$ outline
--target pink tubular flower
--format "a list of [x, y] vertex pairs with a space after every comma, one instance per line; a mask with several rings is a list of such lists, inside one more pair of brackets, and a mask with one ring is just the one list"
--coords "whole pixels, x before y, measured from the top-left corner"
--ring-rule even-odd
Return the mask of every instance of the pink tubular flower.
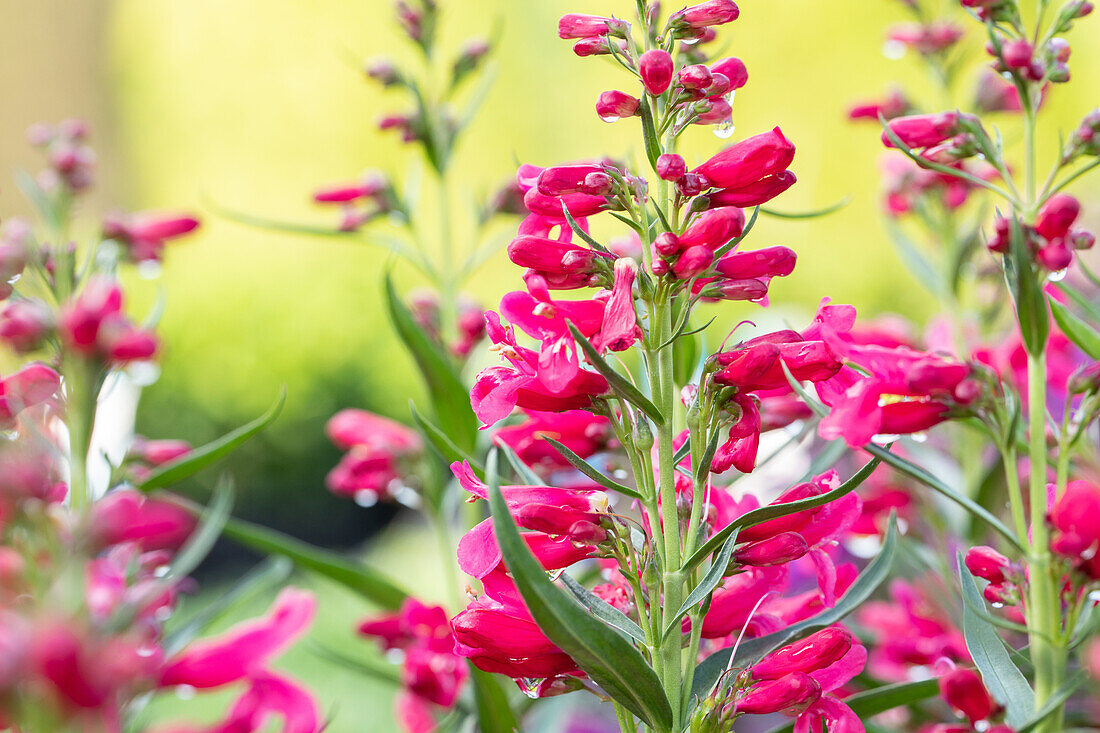
[[675, 65], [671, 55], [663, 49], [651, 49], [640, 56], [638, 62], [638, 70], [643, 84], [647, 92], [654, 96], [659, 95], [666, 91], [671, 84], [673, 74], [675, 69]]
[[738, 6], [731, 0], [705, 0], [707, 1], [683, 9], [671, 15], [666, 26], [679, 34], [686, 32], [693, 35], [710, 26], [725, 24], [736, 20], [739, 15]]
[[930, 24], [910, 23], [900, 24], [890, 29], [887, 40], [912, 48], [923, 55], [928, 55], [944, 51], [962, 38], [965, 32], [962, 28], [955, 24], [948, 22], [935, 22]]
[[520, 457], [523, 462], [538, 471], [547, 471], [558, 468], [567, 468], [571, 465], [542, 437], [550, 437], [565, 445], [582, 458], [587, 458], [607, 448], [612, 438], [609, 419], [581, 410], [574, 410], [560, 413], [543, 413], [528, 411], [526, 420], [519, 424], [498, 429], [494, 436], [494, 442], [509, 446]]
[[[960, 114], [953, 112], [944, 113], [911, 115], [893, 119], [888, 122], [889, 129], [902, 143], [910, 148], [926, 148], [942, 142], [960, 133]], [[883, 145], [891, 149], [895, 145], [885, 130], [882, 134]]]
[[941, 695], [951, 708], [960, 712], [973, 723], [985, 720], [993, 713], [994, 705], [979, 675], [971, 669], [956, 668], [939, 679], [939, 686]]
[[737, 700], [736, 711], [748, 714], [764, 714], [782, 712], [799, 714], [819, 699], [822, 693], [820, 685], [809, 675], [797, 672], [775, 680], [767, 681], [755, 686], [750, 692]]
[[326, 425], [326, 433], [333, 444], [347, 452], [326, 477], [326, 487], [335, 494], [354, 498], [364, 504], [390, 497], [392, 485], [408, 473], [408, 463], [422, 452], [423, 444], [418, 433], [399, 423], [363, 410], [347, 408], [332, 416]]
[[693, 171], [705, 177], [709, 184], [715, 188], [739, 190], [756, 184], [762, 179], [780, 174], [789, 167], [794, 157], [795, 149], [777, 126], [773, 130], [746, 139], [727, 148], [711, 158]]
[[422, 440], [417, 432], [397, 422], [361, 409], [347, 408], [335, 414], [326, 424], [325, 431], [327, 436], [337, 447], [345, 450], [357, 446], [366, 446], [374, 448], [402, 452], [407, 451], [412, 452], [419, 451], [422, 447]]
[[1075, 562], [1079, 569], [1092, 579], [1100, 578], [1100, 523], [1096, 522], [1100, 511], [1100, 489], [1086, 480], [1075, 480], [1068, 483], [1064, 492], [1050, 510], [1048, 520], [1054, 529], [1052, 536], [1051, 548], [1054, 552]]
[[[573, 289], [591, 286], [598, 275], [606, 271], [608, 255], [569, 242], [521, 233], [511, 241], [508, 247], [508, 256], [514, 264], [527, 269], [543, 278], [550, 289]], [[560, 198], [566, 199], [572, 196], [583, 196], [590, 199], [586, 194], [568, 194]], [[559, 205], [558, 214], [562, 213]]]
[[144, 551], [163, 549], [179, 549], [196, 527], [196, 521], [192, 514], [182, 507], [172, 502], [145, 496], [136, 490], [128, 489], [119, 489], [109, 493], [93, 505], [89, 526], [97, 546], [106, 547], [126, 542], [134, 542]]
[[285, 677], [267, 672], [261, 672], [249, 678], [249, 687], [236, 701], [223, 721], [204, 727], [171, 725], [165, 728], [156, 728], [157, 733], [257, 733], [268, 730], [273, 719], [282, 719], [281, 733], [320, 733], [323, 727], [321, 715], [317, 704], [308, 692], [295, 682]]
[[165, 242], [191, 232], [199, 226], [199, 220], [189, 215], [169, 214], [158, 214], [144, 212], [130, 215], [112, 215], [103, 220], [103, 237], [115, 240], [126, 246], [130, 259], [137, 262], [158, 261], [162, 258]]
[[128, 459], [137, 460], [152, 466], [159, 466], [178, 459], [190, 453], [192, 448], [188, 442], [181, 440], [152, 440], [136, 435], [127, 454]]
[[729, 83], [729, 90], [734, 91], [745, 86], [748, 80], [748, 74], [746, 66], [741, 59], [734, 57], [728, 57], [709, 67], [710, 72], [714, 75], [720, 74], [726, 77]]
[[802, 640], [776, 650], [752, 667], [751, 672], [755, 680], [778, 679], [787, 674], [794, 672], [808, 673], [829, 666], [846, 655], [855, 642], [853, 635], [847, 629], [838, 626], [825, 629]]
[[798, 182], [796, 177], [791, 171], [782, 171], [777, 174], [765, 177], [755, 182], [737, 189], [723, 189], [711, 192], [708, 196], [713, 207], [726, 206], [751, 207], [763, 204], [781, 194]]
[[880, 116], [888, 120], [901, 116], [911, 109], [911, 105], [900, 89], [893, 89], [882, 99], [877, 101], [860, 103], [850, 107], [848, 117], [853, 120], [866, 119], [877, 122]]
[[[717, 383], [737, 387], [745, 391], [782, 388], [788, 384], [782, 367], [784, 363], [795, 378], [801, 381], [819, 382], [831, 378], [841, 370], [842, 363], [829, 345], [821, 339], [816, 327], [812, 327], [803, 334], [787, 330], [761, 336], [742, 343], [732, 350], [716, 354], [712, 358], [719, 369], [714, 378]], [[854, 321], [854, 309], [849, 306], [824, 306], [821, 312], [842, 314], [836, 327], [847, 331]]]
[[44, 364], [35, 362], [26, 365], [16, 372], [0, 380], [0, 427], [10, 427], [15, 417], [23, 410], [45, 402], [54, 396], [61, 386], [60, 377], [56, 371]]
[[133, 325], [122, 312], [122, 294], [117, 284], [105, 279], [99, 278], [90, 281], [81, 292], [62, 309], [59, 328], [63, 341], [72, 349], [87, 356], [98, 356], [111, 362], [120, 363], [152, 357], [156, 352], [158, 344], [154, 335]]
[[52, 312], [43, 302], [31, 299], [19, 299], [8, 302], [0, 313], [0, 339], [6, 343], [15, 351], [21, 353], [32, 351], [40, 347], [54, 326]]
[[1047, 200], [1037, 214], [1035, 225], [1036, 232], [1048, 240], [1055, 240], [1065, 236], [1079, 216], [1081, 208], [1078, 200], [1067, 194], [1058, 193], [1052, 196]]
[[188, 646], [180, 654], [169, 660], [160, 675], [158, 686], [187, 685], [198, 688], [218, 687], [253, 675], [263, 670], [268, 661], [282, 653], [307, 629], [314, 615], [316, 604], [313, 594], [293, 588], [285, 588], [278, 596], [266, 617], [238, 624], [219, 638], [199, 641]]
[[683, 251], [696, 246], [705, 247], [712, 252], [742, 234], [745, 223], [744, 213], [740, 208], [729, 206], [707, 210], [699, 215], [678, 238], [678, 248]]
[[637, 263], [631, 258], [619, 258], [614, 264], [614, 281], [611, 295], [607, 300], [603, 315], [601, 328], [592, 343], [596, 348], [619, 352], [627, 349], [641, 336], [641, 330], [638, 325], [633, 299], [633, 287], [638, 271]]
[[629, 30], [630, 26], [627, 22], [621, 20], [599, 16], [575, 13], [571, 13], [562, 16], [559, 21], [558, 28], [559, 37], [563, 39], [588, 38], [611, 35], [625, 37]]
[[640, 114], [640, 101], [635, 97], [617, 90], [609, 90], [601, 93], [597, 100], [596, 111], [601, 120], [609, 123], [616, 122], [623, 118], [633, 117]]
[[[517, 486], [501, 486], [502, 494], [519, 526], [552, 535], [567, 535], [581, 542], [599, 542], [607, 535], [602, 526], [611, 499], [603, 491], [566, 489], [549, 486]], [[462, 487], [476, 498], [488, 499], [488, 486], [477, 478], [468, 462], [454, 462], [450, 467]]]
[[669, 181], [678, 181], [686, 174], [686, 165], [682, 156], [674, 153], [666, 153], [659, 156], [657, 163], [656, 172], [661, 179]]
[[752, 251], [733, 252], [723, 256], [715, 265], [716, 272], [726, 278], [735, 279], [782, 277], [792, 273], [797, 260], [796, 252], [786, 247], [776, 246]]

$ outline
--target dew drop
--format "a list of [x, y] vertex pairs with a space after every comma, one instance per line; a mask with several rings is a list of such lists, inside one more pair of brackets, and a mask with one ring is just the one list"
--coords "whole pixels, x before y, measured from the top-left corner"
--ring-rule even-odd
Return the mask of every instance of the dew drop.
[[628, 478], [628, 472], [622, 468], [618, 468], [613, 471], [612, 476], [617, 479], [623, 479]]
[[136, 269], [138, 276], [142, 279], [149, 280], [153, 280], [159, 277], [162, 269], [160, 261], [154, 260], [146, 260], [137, 264]]
[[1046, 279], [1050, 282], [1060, 282], [1066, 278], [1068, 271], [1068, 267], [1067, 269], [1063, 269], [1050, 273]]
[[735, 126], [731, 120], [714, 126], [712, 130], [714, 135], [720, 139], [727, 139], [733, 136], [735, 130]]
[[125, 373], [134, 384], [139, 387], [145, 387], [154, 384], [159, 378], [161, 373], [161, 369], [155, 362], [149, 361], [138, 361], [130, 364], [125, 368]]
[[910, 435], [910, 437], [914, 442], [919, 443], [923, 443], [927, 442], [928, 438], [928, 434], [925, 432], [918, 432]]
[[885, 445], [896, 441], [902, 436], [895, 434], [879, 434], [872, 436], [871, 441], [877, 445]]
[[378, 492], [370, 489], [363, 489], [356, 492], [353, 497], [356, 504], [362, 507], [367, 508], [377, 505], [379, 498]]
[[402, 664], [404, 661], [406, 656], [404, 650], [397, 648], [391, 648], [384, 653], [384, 658], [389, 662], [393, 664]]
[[608, 114], [606, 115], [599, 115], [601, 120], [607, 123], [613, 123], [618, 122], [621, 118], [621, 116], [613, 114]]
[[883, 45], [882, 52], [884, 57], [891, 60], [897, 60], [902, 58], [905, 54], [907, 49], [904, 43], [896, 41], [888, 40]]
[[183, 700], [190, 700], [194, 698], [196, 693], [196, 689], [189, 685], [178, 685], [175, 690], [177, 697]]
[[524, 695], [531, 699], [538, 699], [538, 693], [543, 681], [542, 679], [534, 678], [517, 678], [516, 684]]
[[548, 577], [552, 581], [556, 581], [564, 574], [565, 570], [564, 568], [547, 572]]

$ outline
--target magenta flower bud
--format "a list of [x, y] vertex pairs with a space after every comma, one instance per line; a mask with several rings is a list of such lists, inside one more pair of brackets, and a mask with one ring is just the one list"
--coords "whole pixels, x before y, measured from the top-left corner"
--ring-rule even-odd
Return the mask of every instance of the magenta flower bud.
[[768, 285], [765, 281], [756, 279], [742, 279], [732, 280], [726, 279], [708, 283], [701, 292], [702, 297], [707, 298], [736, 301], [757, 301], [768, 295]]
[[558, 26], [559, 37], [563, 39], [586, 38], [611, 35], [612, 36], [626, 37], [630, 27], [629, 23], [622, 20], [586, 14], [571, 13], [561, 17]]
[[392, 62], [387, 59], [381, 59], [368, 62], [364, 69], [364, 73], [370, 78], [380, 83], [384, 86], [390, 86], [401, 81], [401, 77], [398, 71]]
[[974, 670], [958, 668], [940, 678], [939, 685], [941, 695], [951, 708], [961, 713], [973, 723], [987, 719], [993, 712], [995, 706], [979, 676]]
[[965, 564], [967, 568], [974, 576], [982, 578], [992, 583], [1003, 583], [1005, 579], [1005, 572], [1010, 568], [1011, 564], [1007, 557], [988, 546], [978, 546], [970, 549], [965, 556]]
[[1075, 198], [1067, 194], [1060, 193], [1051, 196], [1038, 212], [1035, 224], [1035, 231], [1046, 239], [1051, 240], [1065, 236], [1080, 214], [1080, 204]]
[[819, 683], [807, 674], [799, 672], [795, 672], [776, 680], [764, 682], [756, 686], [746, 695], [736, 702], [736, 712], [759, 715], [780, 712], [794, 714], [805, 710], [821, 697], [822, 691]]
[[670, 86], [675, 67], [672, 57], [668, 52], [660, 49], [652, 49], [642, 54], [638, 61], [638, 70], [645, 89], [652, 95], [656, 96], [665, 92]]
[[539, 193], [548, 196], [556, 197], [572, 193], [583, 192], [586, 178], [593, 174], [604, 174], [604, 166], [591, 164], [555, 166], [545, 169], [538, 177], [536, 183]]
[[659, 253], [653, 250], [653, 255], [651, 267], [651, 270], [654, 275], [659, 277], [668, 274], [670, 271], [669, 263], [659, 257]]
[[1067, 242], [1065, 238], [1058, 238], [1050, 242], [1047, 246], [1040, 248], [1036, 255], [1037, 261], [1045, 268], [1053, 272], [1061, 271], [1069, 267], [1073, 259], [1073, 251]]
[[781, 648], [770, 654], [752, 668], [752, 677], [762, 680], [776, 680], [792, 673], [809, 673], [828, 667], [843, 657], [852, 647], [855, 641], [850, 631], [841, 627], [829, 627], [793, 644]]
[[797, 182], [796, 176], [791, 171], [782, 171], [775, 175], [767, 176], [740, 188], [714, 191], [709, 194], [710, 204], [715, 207], [732, 206], [746, 208], [761, 205], [783, 193]]
[[611, 194], [614, 188], [614, 181], [607, 173], [600, 171], [589, 173], [585, 178], [581, 187], [581, 192], [590, 195], [596, 195], [605, 196]]
[[1051, 39], [1046, 45], [1046, 49], [1051, 58], [1059, 62], [1067, 62], [1071, 55], [1071, 48], [1069, 42], [1063, 38], [1057, 37]]
[[724, 76], [729, 80], [729, 90], [736, 90], [742, 88], [747, 83], [748, 77], [747, 68], [740, 58], [733, 57], [729, 57], [709, 67], [712, 75], [720, 74]]
[[678, 83], [686, 89], [697, 91], [705, 89], [712, 84], [712, 75], [710, 69], [704, 65], [698, 64], [683, 67], [680, 71], [678, 77]]
[[[888, 127], [899, 139], [903, 144], [910, 148], [922, 148], [935, 145], [957, 134], [960, 127], [960, 115], [954, 112], [913, 115], [896, 118], [888, 122]], [[895, 147], [885, 130], [882, 134], [883, 144], [887, 147]]]
[[[786, 564], [805, 555], [810, 549], [805, 539], [799, 534], [795, 532], [786, 532], [767, 539], [748, 544], [738, 549], [734, 554], [734, 560], [741, 565], [761, 567], [767, 567]], [[805, 671], [789, 669], [776, 676], [791, 671]], [[756, 675], [760, 678], [775, 678]]]
[[1025, 69], [1029, 67], [1032, 61], [1034, 49], [1030, 42], [1024, 39], [1018, 39], [1006, 42], [1002, 46], [1002, 59], [1006, 67], [1010, 69]]
[[696, 103], [694, 109], [696, 116], [693, 124], [710, 125], [718, 125], [728, 123], [732, 120], [732, 107], [724, 97], [711, 97]]
[[797, 258], [795, 251], [783, 246], [774, 246], [752, 251], [733, 252], [722, 257], [717, 263], [715, 269], [721, 276], [733, 279], [780, 277], [790, 275], [795, 266]]
[[685, 31], [697, 31], [710, 26], [719, 25], [731, 22], [737, 18], [739, 14], [738, 6], [731, 0], [707, 0], [707, 1], [681, 10], [671, 15], [666, 26], [679, 34]]
[[1071, 229], [1066, 238], [1075, 250], [1084, 250], [1091, 249], [1095, 244], [1095, 235], [1088, 231], [1080, 229]]
[[573, 52], [580, 57], [585, 57], [597, 55], [607, 55], [612, 53], [610, 44], [614, 43], [618, 52], [622, 55], [626, 55], [628, 51], [628, 46], [625, 40], [617, 39], [611, 39], [605, 36], [598, 36], [590, 38], [583, 38], [574, 43], [573, 48]]
[[674, 153], [666, 153], [659, 156], [656, 167], [656, 172], [661, 179], [669, 181], [678, 181], [686, 174], [686, 164], [682, 156]]
[[703, 246], [713, 251], [737, 237], [741, 236], [745, 223], [744, 211], [736, 207], [721, 207], [711, 209], [698, 216], [695, 220], [679, 237], [679, 242], [682, 249], [697, 246]]
[[625, 117], [631, 117], [639, 114], [640, 101], [636, 98], [623, 92], [615, 90], [610, 90], [602, 93], [598, 99], [596, 109], [598, 116], [605, 122], [611, 123], [616, 122]]
[[663, 232], [656, 237], [653, 243], [654, 251], [660, 255], [666, 257], [674, 255], [681, 250], [681, 246], [679, 238], [674, 234], [670, 232]]
[[712, 84], [703, 92], [709, 97], [722, 97], [730, 92], [732, 87], [730, 80], [724, 74], [718, 73], [712, 73]]
[[1077, 0], [1078, 4], [1073, 14], [1072, 19], [1078, 19], [1084, 17], [1092, 13], [1095, 5], [1087, 0]]
[[713, 262], [714, 254], [712, 249], [705, 246], [697, 245], [685, 249], [673, 267], [673, 272], [678, 279], [688, 279], [707, 270]]
[[771, 131], [748, 138], [725, 149], [698, 167], [694, 172], [705, 176], [713, 187], [739, 189], [786, 170], [794, 159], [795, 148], [777, 126]]

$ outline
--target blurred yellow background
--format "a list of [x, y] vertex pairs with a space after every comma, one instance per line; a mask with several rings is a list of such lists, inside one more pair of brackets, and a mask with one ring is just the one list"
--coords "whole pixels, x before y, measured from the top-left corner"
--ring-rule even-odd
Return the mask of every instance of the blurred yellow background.
[[[83, 116], [91, 121], [103, 185], [86, 206], [92, 223], [105, 207], [193, 209], [205, 220], [200, 234], [171, 247], [159, 282], [135, 281], [131, 290], [136, 313], [144, 313], [163, 286], [168, 308], [159, 329], [167, 345], [160, 382], [148, 390], [139, 426], [156, 437], [184, 437], [201, 442], [260, 413], [284, 383], [289, 389], [287, 408], [275, 429], [239, 456], [232, 466], [258, 514], [293, 521], [304, 506], [324, 506], [328, 512], [363, 513], [349, 503], [326, 499], [321, 481], [337, 456], [320, 438], [324, 419], [349, 402], [406, 420], [408, 396], [421, 394], [410, 361], [388, 329], [379, 286], [385, 251], [343, 242], [253, 230], [217, 216], [208, 204], [279, 218], [334, 225], [335, 213], [310, 206], [310, 193], [321, 184], [354, 179], [365, 168], [381, 168], [400, 182], [422, 174], [425, 206], [418, 227], [430, 237], [435, 231], [432, 178], [415, 151], [374, 127], [378, 116], [403, 109], [403, 98], [363, 79], [352, 60], [388, 55], [405, 67], [419, 68], [419, 54], [398, 32], [388, 0], [0, 0], [0, 172], [37, 165], [22, 135], [30, 122]], [[926, 82], [916, 59], [885, 60], [882, 51], [885, 28], [906, 18], [900, 1], [744, 0], [741, 19], [721, 31], [729, 53], [745, 60], [751, 79], [734, 101], [735, 140], [780, 125], [796, 146], [797, 185], [772, 205], [786, 211], [813, 210], [850, 195], [850, 205], [823, 219], [795, 221], [763, 218], [750, 238], [750, 247], [785, 243], [800, 255], [795, 275], [772, 284], [772, 300], [797, 324], [823, 296], [856, 304], [864, 315], [895, 311], [926, 317], [933, 306], [916, 281], [905, 272], [882, 227], [878, 167], [881, 149], [875, 124], [850, 124], [845, 113], [851, 102], [881, 95], [896, 80], [928, 104], [947, 105]], [[502, 42], [492, 57], [497, 83], [457, 151], [454, 237], [468, 243], [471, 203], [513, 174], [517, 161], [543, 164], [604, 155], [639, 158], [637, 120], [605, 125], [593, 112], [597, 94], [608, 88], [628, 89], [629, 79], [606, 59], [578, 59], [556, 35], [556, 19], [567, 11], [630, 15], [629, 0], [443, 0], [442, 57], [447, 60], [469, 35], [488, 35], [499, 22]], [[1100, 102], [1100, 45], [1074, 44], [1071, 85], [1054, 89], [1044, 113], [1045, 153], [1056, 147], [1055, 125], [1067, 131]], [[477, 274], [469, 290], [488, 307], [522, 280], [502, 252]], [[725, 144], [704, 127], [690, 131], [681, 149], [691, 165], [700, 162]], [[322, 696], [357, 710], [385, 704], [389, 692], [377, 689], [350, 704], [345, 700], [356, 683], [344, 678]], [[382, 550], [370, 556], [409, 578], [424, 571], [428, 597], [433, 595], [420, 557]], [[325, 613], [338, 620], [326, 633], [338, 645], [362, 607], [345, 598]], [[972, 63], [953, 103], [967, 105], [982, 60], [977, 28], [969, 22]], [[722, 305], [717, 329], [762, 314], [754, 305]], [[7, 179], [0, 184], [0, 215], [26, 211]], [[1078, 188], [1095, 231], [1098, 188]], [[347, 712], [337, 716], [332, 732], [368, 730]], [[309, 677], [317, 660], [297, 651], [299, 674]], [[1088, 18], [1074, 38], [1096, 38], [1097, 18]], [[1000, 116], [1007, 141], [1019, 140], [1014, 118]], [[387, 708], [371, 712], [381, 730], [390, 730]], [[415, 273], [399, 268], [401, 285], [417, 285]], [[315, 512], [309, 521], [323, 526], [329, 517]]]

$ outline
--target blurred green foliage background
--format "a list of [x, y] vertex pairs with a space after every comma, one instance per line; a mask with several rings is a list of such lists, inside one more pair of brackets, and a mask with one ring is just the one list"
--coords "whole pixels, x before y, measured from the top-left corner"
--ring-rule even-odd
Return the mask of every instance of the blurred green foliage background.
[[[285, 383], [288, 401], [279, 422], [226, 463], [242, 490], [241, 513], [324, 543], [350, 544], [390, 516], [387, 509], [366, 510], [328, 496], [322, 478], [338, 457], [322, 436], [324, 420], [349, 404], [407, 420], [407, 400], [423, 393], [409, 359], [387, 327], [379, 284], [387, 253], [377, 248], [246, 228], [214, 213], [217, 206], [273, 217], [334, 225], [334, 214], [310, 206], [310, 192], [320, 184], [353, 179], [365, 168], [381, 168], [400, 182], [423, 175], [423, 216], [416, 224], [429, 243], [436, 239], [432, 179], [415, 152], [374, 127], [378, 116], [403, 109], [400, 97], [364, 80], [357, 60], [386, 55], [408, 68], [420, 68], [419, 54], [397, 31], [389, 0], [0, 0], [0, 90], [0, 171], [36, 165], [21, 136], [28, 123], [76, 116], [92, 121], [103, 184], [86, 206], [91, 224], [105, 207], [198, 210], [205, 220], [199, 235], [171, 247], [161, 279], [131, 284], [134, 312], [145, 313], [162, 287], [168, 307], [159, 329], [166, 343], [161, 378], [144, 396], [137, 427], [145, 435], [207, 441], [262, 412]], [[751, 79], [733, 103], [737, 139], [780, 125], [799, 148], [793, 168], [800, 182], [773, 205], [787, 211], [818, 209], [849, 195], [851, 203], [826, 219], [760, 221], [751, 246], [786, 244], [800, 254], [796, 273], [772, 286], [774, 309], [722, 305], [714, 334], [744, 318], [803, 321], [823, 295], [856, 304], [863, 314], [899, 312], [925, 318], [933, 305], [902, 266], [881, 225], [878, 161], [882, 151], [875, 125], [848, 123], [845, 109], [856, 100], [881, 96], [895, 79], [931, 107], [967, 104], [982, 60], [977, 29], [970, 23], [971, 67], [963, 76], [958, 99], [942, 99], [928, 83], [915, 59], [886, 60], [881, 50], [886, 26], [907, 19], [898, 0], [852, 0], [845, 2], [744, 0], [741, 19], [721, 31], [729, 53], [745, 60]], [[514, 173], [517, 161], [547, 164], [583, 157], [639, 157], [636, 120], [604, 125], [593, 112], [599, 91], [630, 83], [610, 61], [577, 58], [556, 35], [556, 19], [567, 10], [628, 16], [634, 5], [626, 0], [444, 0], [441, 39], [448, 60], [466, 37], [500, 31], [495, 85], [457, 152], [454, 237], [468, 243], [473, 203]], [[1055, 124], [1068, 131], [1100, 100], [1100, 44], [1095, 44], [1097, 19], [1089, 18], [1075, 35], [1072, 85], [1054, 90], [1045, 111], [1045, 153], [1056, 147]], [[392, 535], [367, 555], [421, 586], [431, 598], [438, 565], [423, 552], [397, 552]], [[522, 282], [502, 252], [478, 273], [468, 289], [486, 306]], [[689, 132], [681, 149], [691, 165], [716, 152], [724, 143], [701, 127]], [[362, 607], [343, 597], [327, 609], [337, 644]], [[378, 730], [388, 730], [387, 691], [374, 690], [357, 700], [379, 720]], [[0, 213], [26, 210], [10, 185], [0, 186]], [[1095, 189], [1080, 189], [1093, 230], [1098, 225]], [[368, 730], [340, 715], [331, 731]], [[1015, 119], [1001, 117], [1007, 141], [1019, 140]], [[398, 268], [400, 284], [418, 285], [414, 273]], [[331, 703], [345, 689], [339, 681], [323, 695]]]

